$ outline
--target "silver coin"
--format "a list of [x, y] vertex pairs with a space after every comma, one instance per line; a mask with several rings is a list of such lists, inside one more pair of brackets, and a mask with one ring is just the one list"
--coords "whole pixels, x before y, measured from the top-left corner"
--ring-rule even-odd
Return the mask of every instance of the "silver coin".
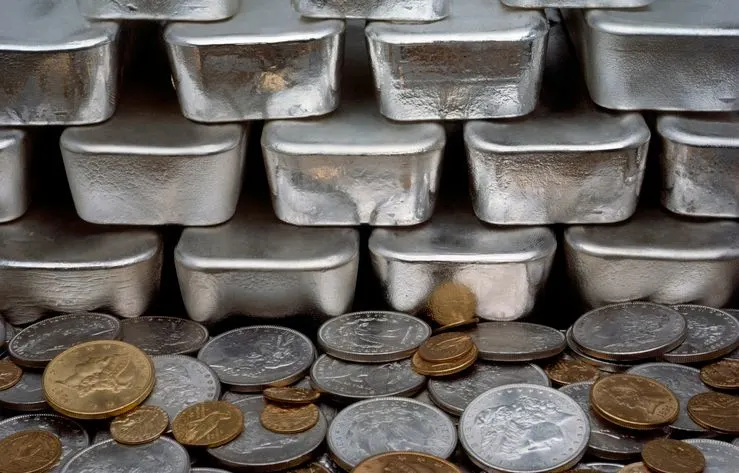
[[367, 364], [350, 362], [334, 358], [327, 355], [321, 355], [311, 369], [311, 383], [320, 391], [332, 396], [338, 400], [349, 401], [379, 397], [413, 395], [424, 386], [426, 380], [425, 376], [417, 374], [412, 368], [410, 359], [377, 364]]
[[22, 377], [15, 385], [8, 389], [0, 391], [0, 408], [25, 412], [32, 412], [43, 411], [49, 407], [44, 397], [42, 386], [42, 374], [34, 372], [24, 371]]
[[566, 337], [567, 343], [572, 355], [576, 358], [601, 370], [613, 373], [619, 373], [627, 370], [637, 364], [639, 362], [620, 362], [601, 360], [590, 356], [582, 352], [572, 337], [572, 327], [566, 331]]
[[737, 438], [732, 441], [732, 444], [739, 447], [739, 438]]
[[739, 447], [726, 442], [708, 439], [687, 439], [686, 442], [691, 444], [703, 453], [705, 460], [705, 468], [702, 473], [737, 473], [739, 466]]
[[336, 462], [348, 472], [364, 459], [377, 454], [394, 451], [412, 451], [430, 454], [445, 459], [450, 457], [456, 448], [457, 438], [455, 426], [447, 415], [439, 409], [415, 400], [406, 398], [390, 397], [365, 400], [351, 405], [342, 410], [331, 425], [327, 439], [328, 448]]
[[342, 472], [341, 468], [337, 465], [331, 457], [329, 453], [323, 453], [319, 458], [315, 460], [318, 464], [322, 466], [332, 473], [340, 473]]
[[[739, 348], [738, 348], [733, 351], [724, 357], [727, 359], [739, 360]], [[728, 313], [734, 317], [738, 320], [739, 320], [739, 310], [735, 309], [721, 309], [723, 310], [727, 313]]]
[[95, 444], [74, 455], [62, 468], [62, 473], [90, 473], [94, 472], [119, 473], [155, 472], [160, 473], [190, 473], [190, 461], [188, 453], [181, 445], [166, 437], [162, 437], [150, 443], [135, 446], [123, 445], [111, 440]]
[[619, 473], [625, 465], [613, 463], [599, 463], [582, 463], [577, 465], [574, 469], [577, 470], [578, 468], [583, 469], [589, 469], [594, 471], [598, 473]]
[[696, 305], [677, 305], [673, 308], [681, 313], [687, 321], [687, 337], [683, 343], [673, 350], [661, 356], [664, 360], [674, 363], [690, 363], [706, 361], [720, 358], [734, 351], [739, 344], [739, 320], [723, 311], [708, 307]]
[[231, 473], [226, 470], [219, 469], [215, 468], [211, 468], [201, 467], [199, 468], [192, 468], [190, 469], [190, 473]]
[[530, 363], [511, 363], [507, 364], [501, 363], [487, 363], [479, 362], [460, 376], [437, 378], [430, 378], [428, 385], [428, 391], [433, 402], [446, 411], [459, 417], [469, 403], [482, 393], [496, 387], [512, 384], [531, 384], [543, 386], [550, 386], [550, 380], [544, 371], [539, 367]]
[[585, 453], [590, 433], [588, 416], [578, 404], [568, 396], [552, 388], [525, 384], [499, 386], [479, 396], [468, 405], [460, 420], [460, 441], [472, 461], [482, 468], [507, 473], [540, 473], [564, 470], [578, 463]]
[[233, 403], [242, 411], [244, 418], [244, 432], [232, 442], [220, 447], [208, 449], [208, 453], [224, 465], [236, 469], [247, 469], [251, 471], [274, 471], [290, 468], [298, 465], [311, 456], [323, 442], [327, 429], [327, 424], [323, 414], [319, 415], [319, 421], [314, 427], [304, 432], [296, 434], [282, 434], [271, 432], [263, 427], [259, 419], [260, 414], [264, 408], [265, 402], [262, 396], [252, 396]]
[[58, 415], [50, 414], [30, 414], [10, 418], [4, 421], [0, 422], [0, 439], [4, 438], [15, 433], [30, 430], [41, 430], [51, 432], [59, 438], [62, 448], [62, 453], [58, 464], [47, 472], [58, 472], [67, 460], [73, 455], [86, 448], [90, 445], [90, 439], [86, 430], [78, 423], [72, 420]]
[[20, 331], [10, 342], [8, 346], [9, 355], [15, 363], [21, 366], [32, 368], [43, 368], [57, 355], [69, 348], [80, 343], [95, 340], [113, 340], [119, 338], [121, 331], [121, 326], [117, 318], [111, 315], [96, 313], [70, 313], [42, 320]]
[[136, 346], [149, 355], [160, 355], [191, 354], [199, 351], [208, 340], [209, 336], [208, 330], [202, 325], [191, 320], [173, 317], [148, 316], [133, 318], [121, 320], [122, 332], [122, 340]]
[[[326, 419], [328, 425], [332, 424], [331, 423], [338, 413], [339, 409], [333, 405], [329, 404], [323, 398], [317, 404]], [[300, 381], [293, 385], [296, 387], [307, 389], [314, 389], [309, 376], [306, 376]]]
[[92, 440], [92, 444], [95, 444], [104, 442], [112, 439], [112, 436], [109, 429], [102, 429], [104, 430], [100, 430], [96, 431], [94, 435]]
[[597, 457], [612, 460], [626, 460], [639, 455], [645, 444], [654, 439], [667, 437], [663, 431], [641, 433], [619, 428], [612, 424], [603, 420], [592, 411], [590, 403], [590, 393], [593, 382], [580, 382], [561, 387], [559, 391], [567, 395], [577, 402], [588, 416], [590, 424], [590, 437], [588, 443], [589, 453]]
[[4, 347], [8, 340], [6, 338], [6, 327], [7, 323], [6, 322], [2, 316], [0, 316], [0, 347]]
[[549, 358], [557, 355], [565, 349], [566, 343], [564, 335], [558, 330], [546, 326], [523, 322], [485, 322], [466, 332], [473, 340], [479, 351], [479, 359], [493, 361], [528, 361]]
[[414, 399], [425, 404], [432, 406], [437, 407], [437, 404], [433, 402], [433, 401], [430, 397], [427, 389], [424, 389], [412, 397]]
[[320, 327], [317, 338], [319, 346], [328, 354], [336, 358], [354, 362], [388, 362], [410, 357], [421, 344], [431, 336], [431, 327], [417, 317], [397, 312], [370, 311], [346, 314], [329, 320]]
[[168, 415], [170, 422], [185, 408], [200, 402], [219, 399], [221, 390], [220, 382], [217, 375], [208, 365], [194, 358], [182, 355], [163, 355], [152, 357], [156, 381], [153, 391], [143, 404], [157, 406], [164, 410]]
[[231, 330], [212, 339], [202, 348], [197, 358], [209, 365], [218, 375], [222, 383], [230, 385], [232, 390], [246, 392], [258, 392], [268, 386], [286, 386], [302, 378], [310, 368], [315, 356], [315, 349], [311, 341], [304, 335], [294, 330], [278, 326], [259, 325]]
[[633, 302], [610, 305], [595, 309], [581, 316], [572, 326], [572, 338], [583, 353], [598, 358], [618, 361], [641, 360], [658, 356], [673, 349], [682, 343], [687, 335], [685, 319], [676, 310], [657, 304], [642, 302]]

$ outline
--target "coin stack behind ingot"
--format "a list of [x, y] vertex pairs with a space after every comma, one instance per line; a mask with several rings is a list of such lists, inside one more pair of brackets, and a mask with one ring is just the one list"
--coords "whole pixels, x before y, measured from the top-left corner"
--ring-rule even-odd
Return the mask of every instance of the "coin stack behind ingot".
[[304, 432], [312, 428], [319, 422], [320, 412], [315, 402], [320, 396], [319, 392], [309, 389], [289, 387], [282, 388], [266, 388], [262, 394], [267, 402], [260, 416], [260, 422], [267, 429], [275, 433], [294, 434]]
[[477, 302], [475, 294], [468, 288], [465, 285], [455, 282], [450, 281], [442, 283], [436, 287], [430, 296], [427, 304], [429, 313], [431, 317], [439, 326], [435, 332], [442, 332], [467, 326], [476, 324], [479, 320], [475, 315], [476, 314]]
[[412, 366], [417, 373], [428, 376], [447, 376], [459, 373], [473, 365], [477, 359], [479, 352], [472, 339], [469, 335], [455, 332], [446, 332], [433, 336], [423, 343], [412, 358]]

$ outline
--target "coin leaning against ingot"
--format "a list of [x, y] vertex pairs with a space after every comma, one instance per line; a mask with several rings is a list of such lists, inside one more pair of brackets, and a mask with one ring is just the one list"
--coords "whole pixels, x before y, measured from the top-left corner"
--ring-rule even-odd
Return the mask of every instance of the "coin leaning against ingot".
[[582, 361], [566, 355], [564, 355], [555, 361], [545, 366], [544, 370], [549, 378], [555, 383], [560, 385], [564, 385], [581, 382], [596, 381], [600, 376], [600, 372], [597, 368]]
[[739, 389], [739, 360], [726, 359], [701, 367], [700, 376], [701, 380], [708, 386], [718, 389]]
[[642, 451], [642, 458], [645, 465], [651, 470], [657, 473], [700, 473], [704, 470], [706, 462], [703, 454], [695, 447], [687, 443], [678, 440], [670, 439], [656, 439], [646, 444]]
[[12, 387], [18, 383], [23, 375], [23, 370], [11, 361], [6, 359], [4, 360], [0, 360], [0, 391], [8, 389]]
[[243, 414], [239, 408], [228, 402], [222, 401], [206, 401], [191, 406], [179, 413], [172, 422], [173, 435], [178, 442], [183, 445], [213, 448], [226, 444], [240, 435], [244, 427]]
[[477, 324], [481, 320], [477, 317], [470, 318], [472, 319], [463, 320], [453, 323], [441, 326], [433, 330], [433, 333], [436, 334], [444, 333], [453, 330], [463, 329], [468, 329], [472, 326]]
[[452, 332], [448, 332], [432, 336], [419, 347], [418, 353], [420, 357], [429, 362], [447, 362], [456, 360], [461, 358], [468, 354], [473, 348], [473, 343], [471, 338], [467, 335], [460, 333]]
[[121, 444], [130, 445], [138, 445], [148, 443], [153, 441], [160, 437], [166, 430], [169, 424], [169, 419], [165, 411], [159, 407], [153, 406], [140, 406], [116, 418], [111, 423], [110, 427], [111, 437]]
[[283, 387], [279, 388], [268, 388], [263, 391], [263, 396], [268, 400], [276, 403], [302, 405], [303, 404], [309, 404], [316, 401], [320, 398], [320, 392], [312, 389], [292, 387]]
[[260, 423], [267, 429], [275, 433], [292, 434], [304, 432], [315, 426], [318, 422], [320, 416], [318, 407], [314, 404], [308, 404], [297, 406], [284, 407], [268, 402], [260, 415]]
[[430, 473], [462, 473], [460, 469], [455, 465], [448, 461], [432, 455], [418, 452], [389, 452], [380, 454], [367, 458], [357, 465], [352, 471], [352, 473], [398, 473], [410, 471], [422, 471]]
[[465, 370], [474, 364], [478, 356], [478, 351], [474, 344], [472, 349], [463, 357], [454, 361], [434, 363], [425, 361], [418, 352], [412, 357], [412, 368], [419, 374], [429, 376], [447, 376], [459, 373]]
[[739, 435], [739, 397], [727, 394], [710, 391], [696, 395], [688, 401], [688, 414], [698, 425], [722, 434]]
[[31, 430], [16, 433], [0, 440], [0, 472], [7, 473], [41, 473], [47, 471], [57, 463], [61, 457], [62, 451], [61, 442], [57, 436], [49, 432], [40, 430]]
[[673, 393], [661, 383], [646, 377], [626, 374], [616, 374], [601, 379], [594, 383], [590, 396], [591, 406], [596, 413], [606, 420], [622, 427], [638, 430], [651, 430], [671, 424], [679, 415], [679, 402]]
[[450, 281], [442, 283], [435, 288], [429, 297], [428, 302], [428, 309], [433, 320], [442, 326], [448, 325], [471, 319], [475, 316], [477, 305], [477, 300], [475, 294], [468, 288], [464, 285], [457, 282]]

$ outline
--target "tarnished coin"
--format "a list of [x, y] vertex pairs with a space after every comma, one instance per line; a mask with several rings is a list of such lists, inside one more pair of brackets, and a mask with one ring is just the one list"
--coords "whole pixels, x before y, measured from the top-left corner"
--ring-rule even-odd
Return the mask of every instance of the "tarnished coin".
[[452, 361], [442, 362], [430, 362], [423, 359], [418, 352], [411, 358], [413, 370], [422, 375], [438, 377], [439, 376], [451, 376], [462, 372], [466, 370], [476, 362], [479, 352], [475, 346], [471, 350], [461, 358]]
[[668, 363], [647, 363], [632, 368], [626, 373], [647, 377], [655, 380], [666, 386], [680, 402], [680, 412], [678, 418], [668, 427], [673, 431], [687, 434], [691, 433], [695, 434], [704, 432], [704, 429], [691, 420], [687, 410], [688, 399], [696, 395], [710, 390], [700, 381], [700, 373], [698, 369], [686, 366]]
[[6, 360], [0, 360], [0, 391], [8, 389], [12, 387], [19, 382], [22, 376], [23, 372], [16, 364], [9, 360], [5, 359]]
[[245, 398], [234, 403], [242, 412], [244, 433], [231, 442], [221, 447], [208, 449], [208, 453], [225, 466], [239, 470], [243, 469], [251, 471], [273, 471], [287, 469], [301, 464], [317, 450], [324, 440], [327, 428], [326, 420], [320, 415], [318, 423], [312, 429], [296, 434], [281, 434], [272, 432], [262, 427], [259, 417], [265, 406], [265, 402], [262, 396], [257, 395]]
[[491, 361], [528, 361], [549, 358], [557, 355], [565, 349], [566, 345], [565, 337], [560, 331], [546, 326], [523, 322], [486, 322], [477, 325], [474, 329], [466, 332], [472, 339], [480, 353], [480, 359]]
[[521, 364], [515, 363], [495, 363], [479, 362], [459, 376], [430, 379], [427, 388], [432, 401], [447, 412], [457, 416], [461, 415], [469, 403], [481, 394], [495, 387], [512, 384], [530, 384], [544, 386], [549, 386], [549, 381], [543, 370], [534, 364], [526, 363]]
[[613, 463], [592, 462], [590, 463], [583, 463], [578, 465], [578, 467], [588, 468], [597, 472], [598, 473], [619, 473], [624, 466], [624, 465]]
[[518, 384], [498, 387], [485, 392], [470, 403], [460, 419], [460, 442], [473, 462], [485, 469], [508, 473], [518, 472], [539, 473], [564, 470], [577, 464], [586, 451], [590, 431], [587, 415], [577, 403], [568, 396], [552, 388], [525, 384]]
[[463, 357], [471, 351], [474, 346], [471, 338], [466, 334], [455, 332], [448, 332], [433, 336], [421, 345], [418, 351], [420, 357], [429, 362], [442, 362], [453, 361]]
[[0, 440], [0, 472], [7, 473], [40, 473], [48, 471], [60, 460], [62, 452], [62, 446], [58, 437], [50, 432], [42, 430], [31, 430], [14, 433]]
[[285, 404], [308, 404], [317, 401], [320, 397], [320, 392], [310, 389], [294, 387], [284, 387], [280, 388], [268, 388], [263, 391], [263, 396], [270, 401]]
[[703, 473], [736, 473], [739, 462], [739, 448], [731, 444], [726, 442], [708, 439], [689, 439], [684, 441], [699, 449], [704, 456], [706, 465]]
[[638, 462], [627, 465], [620, 470], [619, 473], [651, 473], [644, 463]]
[[4, 348], [6, 343], [6, 325], [7, 323], [1, 315], [0, 318], [0, 348]]
[[111, 315], [96, 313], [71, 313], [42, 320], [26, 328], [15, 335], [8, 345], [9, 356], [19, 365], [31, 368], [43, 368], [56, 356], [72, 346], [85, 342], [96, 340], [113, 340], [119, 338], [121, 331], [121, 326], [117, 318]]
[[591, 365], [599, 369], [599, 370], [611, 373], [618, 373], [623, 372], [638, 364], [638, 362], [632, 362], [620, 361], [620, 362], [604, 360], [592, 357], [582, 352], [572, 337], [572, 326], [565, 333], [566, 340], [572, 356], [583, 362]]
[[598, 415], [615, 424], [623, 427], [638, 430], [646, 430], [659, 428], [670, 424], [677, 419], [679, 412], [679, 402], [670, 390], [662, 384], [650, 378], [628, 374], [615, 374], [598, 380], [592, 387], [590, 396], [591, 406]]
[[121, 320], [122, 340], [136, 346], [149, 355], [169, 355], [194, 353], [201, 349], [208, 340], [209, 336], [208, 330], [202, 325], [191, 320], [173, 317], [147, 316]]
[[739, 389], [739, 360], [724, 359], [702, 367], [700, 371], [700, 379], [707, 385], [717, 389]]
[[555, 383], [560, 385], [564, 385], [581, 382], [596, 381], [600, 376], [600, 371], [595, 367], [582, 361], [565, 354], [563, 354], [557, 360], [546, 365], [544, 370], [550, 379]]
[[169, 423], [169, 419], [166, 412], [161, 408], [154, 406], [141, 406], [135, 409], [115, 418], [111, 423], [110, 429], [112, 438], [120, 443], [128, 445], [138, 445], [151, 442], [157, 439], [167, 430]]
[[352, 473], [392, 473], [409, 472], [446, 473], [462, 473], [458, 467], [450, 462], [432, 455], [414, 452], [389, 452], [373, 456], [364, 460], [352, 470]]
[[315, 356], [315, 349], [311, 341], [305, 336], [294, 330], [278, 326], [258, 325], [231, 330], [212, 339], [202, 348], [197, 358], [209, 365], [218, 375], [222, 382], [231, 386], [232, 390], [246, 392], [260, 392], [263, 388], [273, 386], [286, 386], [302, 378], [310, 368]]
[[320, 412], [317, 406], [313, 404], [308, 404], [297, 406], [284, 407], [268, 402], [264, 409], [260, 415], [260, 420], [262, 425], [269, 430], [276, 433], [289, 434], [299, 433], [309, 430], [317, 424], [320, 416]]
[[644, 302], [614, 304], [598, 308], [583, 315], [573, 324], [572, 331], [573, 340], [584, 353], [597, 358], [619, 361], [638, 360], [656, 357], [669, 351], [683, 343], [687, 335], [685, 318], [674, 309], [656, 304]]
[[43, 411], [49, 407], [46, 401], [42, 387], [42, 375], [38, 373], [28, 371], [23, 373], [20, 380], [10, 388], [5, 390], [0, 391], [0, 408], [24, 412], [30, 412]]
[[188, 407], [177, 415], [172, 422], [173, 435], [178, 442], [184, 445], [214, 448], [226, 444], [239, 436], [243, 429], [244, 421], [241, 410], [233, 404], [225, 401], [205, 401]]
[[440, 284], [434, 289], [429, 297], [428, 304], [428, 310], [433, 320], [439, 325], [444, 326], [471, 319], [476, 315], [477, 301], [475, 294], [462, 283], [452, 281], [448, 281]]
[[447, 459], [455, 450], [457, 438], [455, 426], [446, 414], [436, 408], [415, 400], [404, 398], [391, 397], [366, 400], [351, 405], [340, 412], [330, 427], [327, 439], [328, 447], [339, 466], [349, 471], [366, 459], [377, 454], [395, 451], [412, 451], [428, 454]]
[[700, 393], [693, 397], [688, 401], [687, 409], [690, 416], [695, 422], [703, 427], [719, 433], [733, 435], [739, 435], [739, 397], [723, 393], [711, 392]]
[[355, 400], [386, 396], [399, 396], [412, 395], [423, 387], [426, 378], [413, 370], [409, 359], [379, 364], [362, 364], [345, 361], [333, 358], [327, 355], [322, 355], [314, 364], [311, 370], [311, 383], [320, 391], [341, 400]]
[[135, 446], [119, 444], [113, 440], [109, 440], [94, 444], [73, 456], [62, 468], [61, 473], [122, 472], [190, 473], [190, 459], [186, 449], [176, 442], [166, 437], [161, 437], [153, 442]]
[[672, 307], [682, 314], [687, 322], [687, 337], [683, 343], [673, 350], [662, 355], [663, 360], [674, 363], [693, 363], [714, 360], [732, 352], [739, 344], [739, 320], [723, 311], [708, 307], [696, 305], [677, 305]]
[[317, 339], [322, 350], [333, 357], [354, 362], [388, 362], [410, 357], [414, 352], [431, 334], [431, 329], [425, 322], [414, 316], [396, 312], [369, 311], [348, 314], [330, 319], [319, 328]]
[[702, 473], [705, 467], [705, 459], [703, 455], [697, 448], [690, 444], [678, 440], [670, 439], [657, 439], [646, 444], [642, 452], [642, 458], [645, 465], [651, 470], [657, 473]]

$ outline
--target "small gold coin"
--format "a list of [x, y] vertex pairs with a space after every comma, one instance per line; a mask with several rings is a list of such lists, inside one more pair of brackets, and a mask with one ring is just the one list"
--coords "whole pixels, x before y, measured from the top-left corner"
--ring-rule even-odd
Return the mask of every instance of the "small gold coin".
[[662, 384], [650, 378], [627, 374], [615, 374], [600, 379], [594, 383], [590, 395], [591, 406], [596, 413], [606, 420], [622, 427], [638, 430], [646, 430], [659, 428], [670, 424], [677, 418], [679, 411], [679, 402], [672, 392]]
[[434, 321], [443, 326], [452, 324], [471, 319], [475, 316], [477, 303], [475, 294], [464, 285], [456, 282], [449, 281], [443, 283], [436, 287], [429, 297], [428, 304], [428, 308]]
[[160, 437], [166, 430], [169, 424], [168, 414], [162, 409], [155, 406], [139, 406], [133, 410], [115, 418], [110, 425], [110, 432], [113, 439], [120, 443], [128, 445], [136, 445], [148, 443], [153, 441]]
[[364, 460], [353, 469], [351, 473], [404, 473], [413, 472], [436, 473], [461, 473], [461, 470], [455, 465], [445, 460], [425, 453], [407, 452], [390, 452], [373, 456]]
[[633, 463], [626, 466], [621, 469], [618, 473], [652, 473], [643, 463], [639, 462], [637, 463]]
[[11, 361], [6, 359], [7, 360], [0, 360], [0, 391], [8, 389], [12, 387], [19, 382], [23, 373], [21, 368]]
[[263, 391], [263, 395], [267, 400], [279, 403], [288, 404], [309, 404], [318, 400], [320, 396], [319, 392], [311, 389], [288, 387], [274, 387], [272, 388], [268, 388]]
[[191, 406], [180, 412], [175, 418], [172, 423], [173, 434], [176, 440], [181, 444], [190, 446], [214, 448], [226, 444], [240, 435], [244, 428], [244, 419], [243, 414], [239, 408], [228, 402], [222, 401], [206, 401]]
[[709, 392], [701, 393], [689, 399], [687, 407], [690, 418], [699, 425], [707, 429], [720, 433], [732, 435], [739, 435], [739, 397], [723, 393], [715, 392]]
[[705, 467], [705, 458], [701, 451], [692, 445], [678, 440], [670, 439], [657, 439], [647, 443], [642, 450], [642, 458], [645, 465], [652, 471], [658, 473], [701, 473]]
[[473, 345], [473, 349], [468, 352], [465, 356], [456, 360], [445, 362], [429, 362], [423, 359], [417, 351], [412, 358], [412, 367], [417, 373], [428, 376], [447, 376], [459, 373], [473, 365], [477, 359], [478, 355], [478, 349]]
[[261, 424], [267, 429], [276, 433], [291, 434], [303, 432], [309, 430], [317, 424], [319, 420], [320, 412], [317, 406], [313, 404], [285, 407], [270, 403], [267, 403], [260, 416]]
[[31, 430], [14, 433], [0, 441], [0, 473], [41, 473], [47, 471], [57, 464], [62, 455], [62, 446], [58, 437], [50, 432], [37, 430]]
[[421, 345], [418, 351], [420, 357], [429, 362], [444, 362], [456, 360], [463, 357], [473, 349], [474, 344], [471, 338], [467, 335], [455, 332], [448, 332], [433, 336]]
[[702, 381], [709, 386], [718, 389], [739, 389], [739, 360], [725, 359], [705, 366], [701, 369], [700, 376]]
[[476, 317], [468, 320], [464, 320], [436, 328], [433, 332], [434, 334], [438, 334], [465, 327], [475, 325], [479, 322], [480, 319]]
[[562, 385], [566, 385], [581, 382], [589, 382], [597, 380], [600, 375], [600, 371], [595, 367], [574, 358], [568, 356], [564, 356], [545, 366], [544, 370], [550, 379], [555, 383]]

